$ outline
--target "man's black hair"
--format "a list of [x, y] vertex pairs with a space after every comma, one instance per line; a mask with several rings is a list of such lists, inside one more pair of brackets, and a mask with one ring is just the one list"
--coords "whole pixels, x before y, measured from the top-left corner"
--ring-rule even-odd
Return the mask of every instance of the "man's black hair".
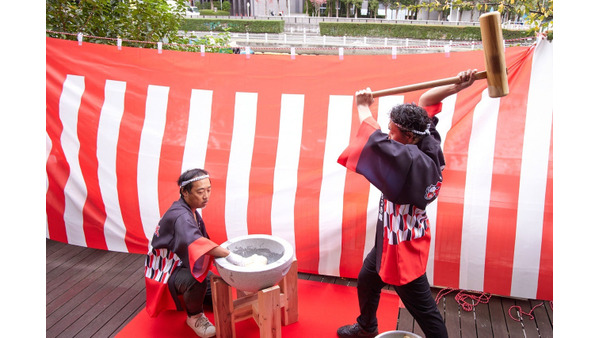
[[[400, 129], [405, 132], [413, 130], [424, 132], [432, 122], [427, 113], [423, 108], [413, 103], [408, 104], [400, 104], [393, 107], [390, 113], [390, 120], [403, 128]], [[423, 135], [412, 133], [411, 134], [420, 139]]]
[[[207, 171], [203, 169], [195, 168], [197, 169], [190, 169], [181, 174], [178, 180], [178, 186], [182, 186], [180, 185], [185, 181], [192, 179], [199, 176], [208, 175]], [[190, 192], [193, 185], [194, 184], [188, 184], [185, 186], [180, 188], [180, 196], [183, 197], [183, 191], [185, 191]]]

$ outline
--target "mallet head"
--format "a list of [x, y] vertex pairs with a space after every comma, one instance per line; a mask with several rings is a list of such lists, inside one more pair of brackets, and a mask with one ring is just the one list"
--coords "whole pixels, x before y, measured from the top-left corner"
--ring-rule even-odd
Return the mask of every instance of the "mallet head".
[[485, 60], [488, 86], [488, 92], [490, 97], [494, 98], [506, 96], [509, 92], [506, 63], [504, 52], [504, 43], [502, 33], [500, 12], [491, 12], [482, 15], [479, 19]]

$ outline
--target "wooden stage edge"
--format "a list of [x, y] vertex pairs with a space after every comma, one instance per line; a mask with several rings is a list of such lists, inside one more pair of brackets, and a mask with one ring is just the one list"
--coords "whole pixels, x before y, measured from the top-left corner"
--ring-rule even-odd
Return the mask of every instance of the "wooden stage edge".
[[[46, 337], [113, 337], [135, 317], [145, 306], [144, 263], [145, 255], [121, 253], [82, 247], [46, 239]], [[479, 303], [470, 311], [464, 311], [454, 298], [459, 291], [454, 291], [447, 294], [443, 289], [433, 287], [432, 292], [434, 297], [444, 291], [438, 303], [438, 307], [444, 318], [450, 337], [539, 337], [544, 338], [553, 336], [553, 312], [552, 303], [548, 301], [491, 296], [487, 303]], [[300, 273], [297, 278], [318, 282], [356, 287], [355, 279]], [[397, 329], [414, 332], [423, 336], [421, 329], [406, 309], [400, 308], [398, 312]], [[531, 311], [533, 319], [525, 314]], [[518, 311], [518, 306], [523, 312]]]

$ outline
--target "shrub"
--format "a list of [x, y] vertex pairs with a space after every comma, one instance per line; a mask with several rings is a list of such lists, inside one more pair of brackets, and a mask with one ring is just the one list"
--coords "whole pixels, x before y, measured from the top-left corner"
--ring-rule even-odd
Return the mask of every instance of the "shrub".
[[[319, 25], [321, 34], [331, 36], [364, 36], [381, 37], [400, 38], [423, 39], [450, 40], [481, 40], [481, 32], [479, 27], [475, 26], [454, 26], [432, 25], [399, 24], [375, 23], [344, 23], [322, 22]], [[510, 30], [503, 30], [503, 39], [513, 39], [531, 36], [535, 36], [534, 32]]]
[[223, 31], [227, 29], [231, 32], [267, 33], [282, 33], [284, 30], [284, 20], [256, 20], [234, 19], [226, 19], [216, 18], [212, 19], [204, 18], [186, 18], [183, 22], [181, 29], [185, 31]]
[[229, 13], [231, 12], [231, 3], [228, 1], [224, 1], [222, 2], [222, 6], [221, 10], [226, 11]]

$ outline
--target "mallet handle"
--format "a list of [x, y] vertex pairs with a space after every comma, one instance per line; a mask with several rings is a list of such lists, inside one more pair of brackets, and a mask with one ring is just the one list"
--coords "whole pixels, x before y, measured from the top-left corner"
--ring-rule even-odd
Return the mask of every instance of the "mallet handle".
[[[430, 88], [437, 87], [445, 85], [453, 84], [457, 84], [461, 82], [460, 78], [458, 76], [449, 78], [442, 79], [415, 84], [392, 88], [371, 92], [374, 98], [413, 91]], [[475, 79], [478, 80], [487, 78], [487, 71], [479, 71], [474, 74]]]

